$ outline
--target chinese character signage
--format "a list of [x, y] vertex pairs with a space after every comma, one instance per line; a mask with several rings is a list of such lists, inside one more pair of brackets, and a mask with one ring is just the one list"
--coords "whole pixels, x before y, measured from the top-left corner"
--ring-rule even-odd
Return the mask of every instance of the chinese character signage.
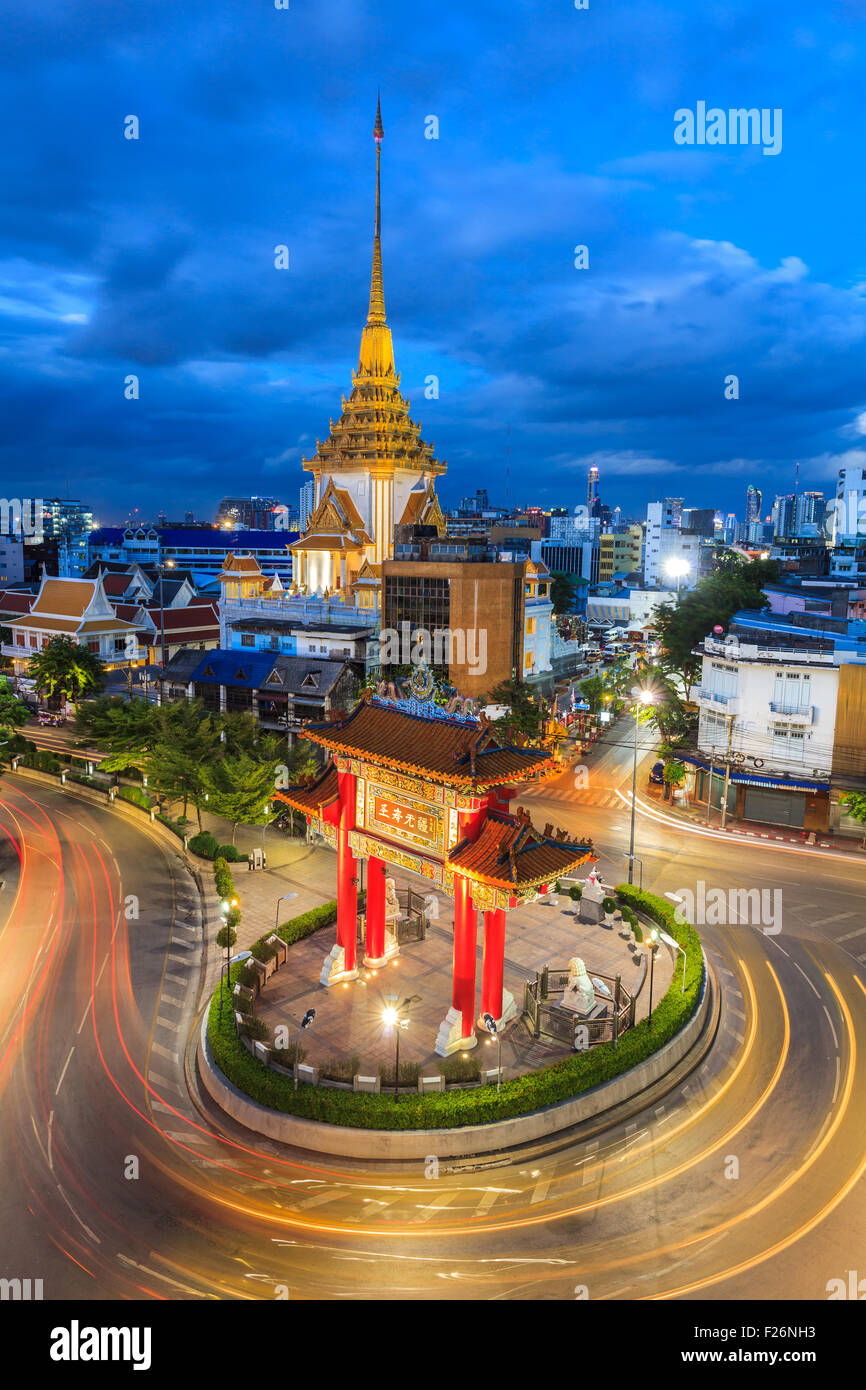
[[388, 789], [368, 784], [366, 824], [368, 828], [385, 834], [397, 842], [441, 852], [443, 845], [442, 839], [443, 825], [442, 808], [430, 802], [401, 795], [397, 797]]

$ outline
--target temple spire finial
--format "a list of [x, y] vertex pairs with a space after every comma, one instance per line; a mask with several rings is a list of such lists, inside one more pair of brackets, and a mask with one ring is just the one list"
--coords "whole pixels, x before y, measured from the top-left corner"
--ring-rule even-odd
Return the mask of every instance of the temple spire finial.
[[373, 135], [376, 147], [376, 175], [374, 243], [370, 298], [367, 324], [385, 324], [386, 320], [383, 281], [381, 246], [381, 207], [380, 182], [381, 143], [385, 134], [381, 117], [381, 103], [377, 93], [377, 109]]

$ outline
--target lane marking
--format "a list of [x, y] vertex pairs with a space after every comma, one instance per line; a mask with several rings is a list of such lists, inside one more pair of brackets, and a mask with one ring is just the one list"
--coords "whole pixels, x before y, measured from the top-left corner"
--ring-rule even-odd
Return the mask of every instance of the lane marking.
[[70, 1050], [63, 1068], [55, 1090], [55, 1097], [59, 1092], [65, 1075], [75, 1049], [75, 1045], [73, 1045]]

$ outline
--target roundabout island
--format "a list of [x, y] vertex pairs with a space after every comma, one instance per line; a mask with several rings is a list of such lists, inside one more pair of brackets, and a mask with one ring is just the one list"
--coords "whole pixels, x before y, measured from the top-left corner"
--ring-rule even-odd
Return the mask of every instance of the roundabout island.
[[315, 781], [277, 794], [307, 819], [308, 832], [336, 850], [337, 900], [284, 924], [232, 965], [206, 1012], [198, 1054], [200, 1076], [213, 1101], [246, 1127], [303, 1148], [377, 1158], [480, 1153], [567, 1129], [656, 1085], [706, 1037], [712, 993], [698, 937], [666, 901], [624, 884], [615, 890], [575, 871], [595, 862], [591, 841], [578, 843], [548, 824], [539, 832], [523, 808], [510, 809], [518, 788], [545, 775], [554, 766], [546, 751], [499, 743], [482, 715], [442, 708], [427, 672], [419, 670], [408, 692], [382, 686], [347, 719], [308, 730], [330, 758]]

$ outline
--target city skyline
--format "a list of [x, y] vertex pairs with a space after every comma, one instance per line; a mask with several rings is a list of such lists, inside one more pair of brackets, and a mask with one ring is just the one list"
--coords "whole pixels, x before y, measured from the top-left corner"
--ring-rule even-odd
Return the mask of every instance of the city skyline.
[[[377, 85], [388, 132], [383, 162], [383, 246], [389, 313], [405, 395], [449, 472], [443, 500], [453, 503], [480, 482], [505, 505], [579, 502], [591, 464], [600, 468], [602, 495], [633, 515], [666, 492], [687, 492], [690, 504], [741, 512], [741, 493], [759, 476], [766, 494], [792, 492], [796, 459], [805, 485], [831, 492], [838, 468], [864, 457], [862, 269], [854, 230], [857, 194], [841, 176], [852, 224], [802, 192], [831, 184], [853, 147], [855, 80], [862, 62], [843, 6], [820, 16], [800, 5], [750, 31], [751, 45], [713, 61], [711, 39], [729, 37], [735, 15], [675, 21], [671, 6], [655, 7], [651, 23], [670, 45], [665, 72], [650, 71], [641, 47], [649, 20], [636, 9], [614, 42], [588, 12], [549, 17], [542, 29], [520, 10], [514, 47], [498, 65], [486, 56], [502, 37], [497, 13], [485, 9], [463, 24], [445, 13], [430, 52], [402, 71], [389, 8], [336, 11], [339, 23], [293, 14], [249, 17], [229, 2], [220, 11], [233, 43], [213, 66], [198, 52], [211, 12], [194, 4], [179, 23], [170, 6], [151, 6], [147, 24], [124, 18], [125, 51], [98, 5], [71, 46], [63, 26], [23, 17], [7, 37], [7, 91], [34, 130], [38, 193], [14, 149], [5, 156], [3, 389], [9, 428], [1, 459], [8, 490], [21, 477], [49, 496], [71, 490], [110, 523], [133, 509], [201, 512], [249, 478], [252, 491], [293, 497], [301, 483], [300, 460], [325, 433], [337, 392], [347, 390], [366, 296], [372, 204], [369, 125]], [[682, 148], [674, 142], [674, 111], [694, 100], [689, 66], [699, 52], [718, 100], [786, 109], [785, 146], [770, 160], [757, 148]], [[322, 79], [351, 52], [351, 79]], [[124, 380], [139, 376], [140, 399], [124, 400]], [[588, 247], [589, 269], [574, 268], [576, 246]], [[724, 399], [729, 374], [739, 377], [739, 399]], [[278, 245], [288, 247], [289, 269], [273, 268]], [[138, 139], [124, 138], [129, 115], [139, 119]], [[429, 378], [438, 377], [439, 399], [424, 398]]]

